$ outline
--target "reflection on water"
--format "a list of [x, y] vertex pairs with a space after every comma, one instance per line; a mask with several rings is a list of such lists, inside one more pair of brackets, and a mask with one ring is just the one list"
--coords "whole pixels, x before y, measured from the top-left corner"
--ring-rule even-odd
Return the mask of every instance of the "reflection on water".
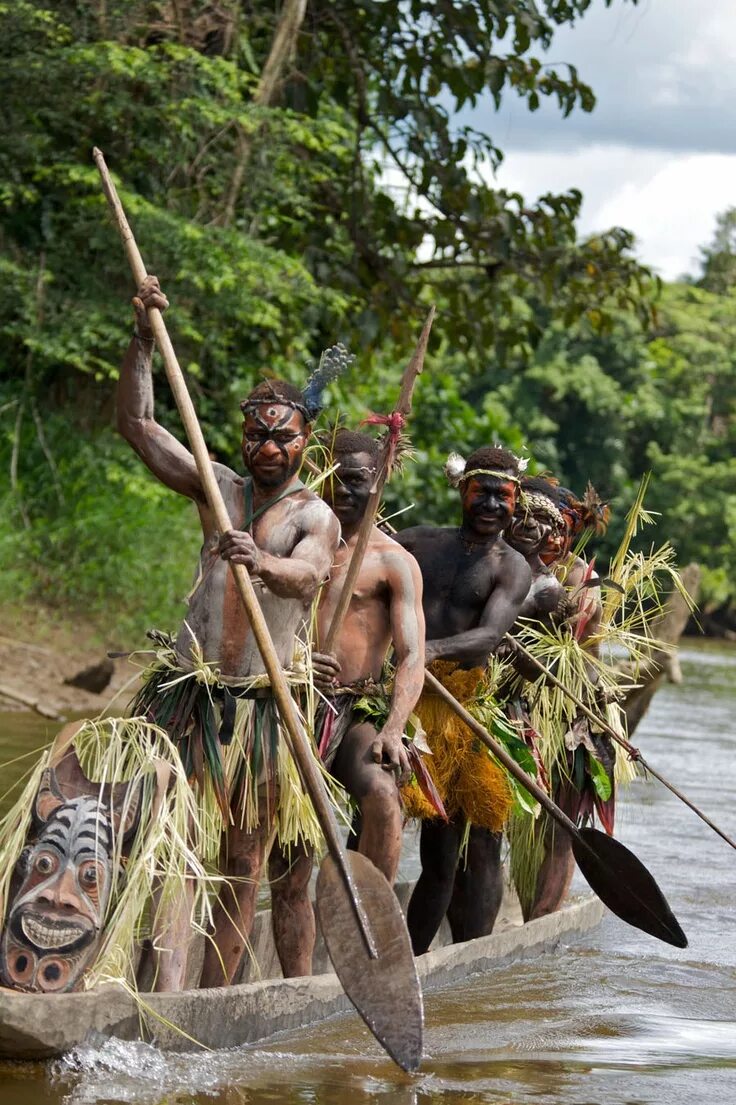
[[[386, 1058], [357, 1018], [340, 1018], [320, 1028], [259, 1047], [196, 1055], [165, 1056], [147, 1045], [102, 1041], [49, 1065], [0, 1064], [1, 1105], [28, 1105], [40, 1101], [76, 1105], [115, 1101], [147, 1105], [237, 1105], [347, 1105], [487, 1105], [689, 1105], [697, 1099], [719, 1097], [725, 1105], [736, 1099], [736, 959], [734, 885], [735, 857], [731, 849], [657, 783], [636, 782], [621, 806], [618, 834], [654, 872], [689, 938], [689, 948], [679, 950], [660, 943], [608, 916], [601, 928], [563, 953], [514, 965], [427, 999], [426, 1057], [420, 1075], [404, 1075]], [[684, 685], [664, 688], [636, 736], [647, 757], [732, 835], [736, 834], [736, 688], [736, 651], [708, 645], [683, 651]]]

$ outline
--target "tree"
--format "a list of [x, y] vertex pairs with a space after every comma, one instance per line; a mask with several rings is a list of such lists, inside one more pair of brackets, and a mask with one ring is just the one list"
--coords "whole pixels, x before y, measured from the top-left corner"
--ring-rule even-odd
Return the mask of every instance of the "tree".
[[[493, 435], [521, 443], [515, 412], [486, 398], [486, 382], [529, 362], [550, 326], [572, 327], [582, 319], [601, 332], [619, 310], [650, 313], [652, 282], [631, 254], [632, 237], [619, 227], [584, 243], [576, 239], [579, 192], [544, 196], [536, 205], [491, 186], [486, 169], [503, 156], [494, 138], [456, 122], [459, 110], [483, 97], [519, 93], [532, 111], [547, 96], [564, 112], [592, 109], [595, 97], [573, 68], [543, 62], [556, 28], [581, 18], [591, 0], [475, 0], [462, 4], [422, 0], [190, 0], [109, 0], [93, 3], [0, 0], [0, 106], [6, 139], [0, 150], [0, 406], [11, 419], [1, 449], [14, 479], [7, 517], [28, 530], [65, 517], [59, 496], [34, 495], [40, 480], [53, 489], [78, 432], [110, 424], [112, 383], [130, 329], [128, 272], [90, 159], [93, 144], [104, 149], [148, 265], [161, 276], [172, 297], [171, 327], [210, 445], [230, 457], [238, 442], [238, 401], [264, 369], [299, 382], [322, 348], [341, 338], [358, 354], [354, 372], [336, 392], [351, 421], [392, 401], [374, 369], [404, 361], [430, 299], [441, 303], [432, 349], [436, 388], [416, 424], [416, 449], [439, 474], [446, 442], [436, 439], [439, 423], [458, 448]], [[158, 414], [177, 425], [160, 387]], [[450, 508], [436, 474], [437, 512]], [[124, 461], [112, 450], [109, 470]]]
[[697, 282], [699, 286], [716, 293], [725, 294], [736, 285], [736, 207], [731, 207], [716, 216], [716, 228], [711, 244], [700, 249], [700, 262], [702, 274]]

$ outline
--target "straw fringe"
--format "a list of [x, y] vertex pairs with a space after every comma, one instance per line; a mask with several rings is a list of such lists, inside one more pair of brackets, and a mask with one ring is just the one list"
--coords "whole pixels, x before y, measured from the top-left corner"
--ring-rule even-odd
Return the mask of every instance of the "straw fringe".
[[[417, 705], [416, 713], [426, 733], [432, 756], [426, 758], [426, 767], [439, 793], [449, 817], [462, 815], [473, 824], [497, 833], [503, 829], [513, 805], [513, 795], [505, 772], [477, 740], [472, 732], [439, 696], [424, 692]], [[448, 690], [472, 713], [480, 695], [486, 691], [485, 672], [479, 668], [465, 670], [452, 663], [434, 662], [432, 671]], [[432, 810], [424, 816], [436, 816], [436, 812], [423, 797], [415, 783], [402, 789], [406, 809]]]

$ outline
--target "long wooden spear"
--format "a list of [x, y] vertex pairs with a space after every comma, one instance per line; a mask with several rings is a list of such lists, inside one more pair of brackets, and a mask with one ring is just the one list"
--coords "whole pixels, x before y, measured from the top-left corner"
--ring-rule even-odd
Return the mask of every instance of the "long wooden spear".
[[[341, 885], [335, 888], [334, 879], [326, 888], [332, 908], [326, 915], [334, 918], [339, 937], [327, 942], [332, 960], [346, 992], [367, 1024], [392, 1057], [406, 1070], [416, 1070], [421, 1059], [423, 1014], [421, 994], [407, 934], [397, 902], [384, 876], [363, 857], [349, 864], [326, 789], [306, 735], [302, 727], [264, 617], [245, 566], [228, 561], [264, 664], [300, 775], [314, 807]], [[233, 528], [214, 473], [204, 438], [161, 312], [150, 307], [148, 317], [193, 454], [202, 486], [219, 532], [224, 535]], [[101, 151], [95, 147], [93, 154], [137, 287], [147, 277], [145, 267]], [[370, 921], [352, 869], [357, 870], [372, 910]], [[387, 995], [396, 992], [395, 1004], [387, 1000]], [[349, 904], [349, 917], [345, 917], [345, 901]]]
[[627, 752], [632, 761], [640, 763], [646, 771], [661, 782], [668, 790], [685, 804], [718, 835], [736, 850], [736, 842], [722, 830], [685, 795], [650, 765], [641, 754], [640, 750], [624, 738], [607, 722], [592, 710], [571, 690], [564, 685], [553, 672], [540, 661], [515, 638], [506, 633], [507, 638], [518, 651], [529, 661], [555, 686], [563, 692], [585, 716]]
[[384, 487], [395, 465], [398, 437], [411, 411], [413, 391], [417, 379], [423, 370], [429, 336], [437, 308], [433, 304], [428, 314], [413, 354], [403, 374], [398, 400], [392, 414], [374, 420], [379, 423], [388, 425], [383, 455], [379, 464], [343, 584], [325, 640], [322, 645], [325, 652], [331, 652], [345, 619], [379, 508]]

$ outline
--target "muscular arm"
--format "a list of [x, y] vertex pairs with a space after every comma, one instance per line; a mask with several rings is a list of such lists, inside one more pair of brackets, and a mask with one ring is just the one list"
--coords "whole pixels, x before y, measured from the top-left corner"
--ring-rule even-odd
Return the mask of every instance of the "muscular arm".
[[153, 345], [134, 336], [129, 346], [122, 364], [117, 391], [117, 429], [141, 458], [151, 472], [169, 488], [202, 504], [204, 496], [193, 457], [179, 441], [155, 420], [153, 410], [153, 386], [151, 373]]
[[424, 682], [424, 648], [425, 626], [422, 604], [422, 579], [418, 564], [411, 557], [389, 554], [390, 560], [389, 580], [390, 592], [390, 623], [396, 666], [392, 697], [388, 717], [382, 732], [382, 736], [395, 735], [400, 738], [405, 729], [407, 721], [421, 694]]
[[427, 659], [452, 659], [464, 663], [483, 665], [517, 618], [531, 583], [531, 571], [522, 556], [516, 555], [504, 557], [498, 567], [495, 585], [485, 606], [477, 627], [452, 636], [428, 641], [426, 651]]
[[323, 580], [327, 578], [339, 542], [340, 528], [337, 518], [326, 510], [312, 511], [313, 517], [310, 521], [314, 528], [302, 537], [288, 557], [280, 557], [258, 550], [257, 573], [272, 592], [281, 597], [301, 599], [305, 604], [311, 602]]

